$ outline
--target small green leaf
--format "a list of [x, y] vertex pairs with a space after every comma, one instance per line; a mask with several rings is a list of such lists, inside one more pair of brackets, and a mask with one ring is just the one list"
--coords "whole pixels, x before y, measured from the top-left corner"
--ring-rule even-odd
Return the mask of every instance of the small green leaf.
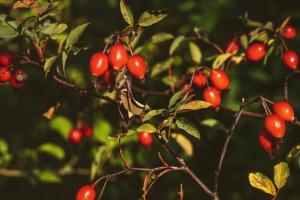
[[73, 126], [72, 122], [67, 118], [63, 116], [58, 116], [54, 118], [53, 118], [50, 123], [50, 127], [58, 132], [62, 136], [66, 139], [68, 138], [68, 135], [71, 130]]
[[100, 118], [95, 121], [93, 131], [93, 137], [96, 141], [105, 143], [109, 142], [108, 136], [112, 133], [112, 127], [110, 123], [107, 120]]
[[7, 39], [11, 39], [16, 37], [20, 34], [9, 25], [0, 25], [0, 38]]
[[176, 141], [179, 145], [184, 151], [188, 156], [192, 156], [193, 154], [193, 146], [190, 140], [183, 135], [182, 134], [172, 133], [172, 136]]
[[193, 124], [184, 118], [178, 118], [175, 123], [176, 123], [176, 124], [178, 128], [183, 130], [187, 132], [188, 134], [193, 136], [198, 139], [200, 139], [200, 133], [194, 124]]
[[200, 64], [202, 59], [202, 53], [200, 49], [197, 44], [193, 42], [189, 42], [189, 48], [192, 60], [197, 64]]
[[46, 171], [40, 171], [36, 173], [37, 177], [38, 177], [39, 181], [49, 183], [59, 183], [61, 182], [61, 178], [54, 172], [49, 170], [44, 170]]
[[196, 100], [196, 101], [189, 102], [180, 106], [178, 109], [178, 111], [183, 112], [191, 111], [194, 110], [198, 110], [210, 107], [211, 105], [211, 104], [205, 101]]
[[58, 25], [54, 27], [53, 32], [52, 30], [51, 35], [57, 35], [62, 33], [67, 29], [68, 25], [64, 23], [60, 23], [62, 24], [58, 24]]
[[163, 32], [161, 33], [159, 33], [152, 36], [151, 41], [153, 43], [159, 43], [173, 39], [174, 37], [172, 34]]
[[66, 40], [65, 49], [66, 50], [70, 50], [73, 46], [79, 39], [88, 26], [89, 24], [90, 23], [86, 23], [81, 25], [80, 25], [76, 27], [71, 31]]
[[290, 21], [291, 17], [290, 16], [286, 18], [282, 23], [279, 28], [281, 29], [285, 27], [288, 23]]
[[0, 138], [0, 155], [3, 154], [7, 153], [8, 151], [8, 145], [6, 141], [4, 139]]
[[50, 69], [56, 60], [57, 58], [57, 56], [51, 56], [53, 57], [46, 58], [44, 65], [43, 69], [44, 67], [44, 72], [48, 73], [50, 70]]
[[169, 12], [162, 10], [158, 10], [154, 11], [145, 11], [140, 17], [138, 21], [138, 25], [143, 26], [150, 26], [160, 21], [165, 18], [168, 14]]
[[166, 110], [164, 109], [160, 109], [156, 110], [152, 110], [145, 114], [145, 115], [142, 120], [142, 122], [143, 122], [147, 121], [158, 115], [160, 115]]
[[274, 167], [274, 179], [275, 185], [276, 185], [278, 189], [280, 189], [284, 186], [286, 182], [288, 177], [289, 177], [290, 173], [288, 165], [286, 162], [281, 162], [275, 166]]
[[174, 59], [172, 58], [168, 58], [167, 60], [157, 63], [153, 66], [151, 73], [151, 77], [153, 77], [160, 74], [161, 73], [169, 69], [173, 63], [174, 61]]
[[245, 49], [247, 49], [248, 45], [248, 38], [246, 34], [242, 34], [239, 39], [241, 46]]
[[175, 86], [178, 81], [177, 77], [175, 76], [167, 76], [162, 78], [162, 82], [168, 86], [173, 87]]
[[124, 19], [129, 25], [133, 26], [134, 24], [134, 20], [132, 12], [130, 8], [125, 2], [125, 0], [120, 0], [120, 8], [122, 15]]
[[146, 123], [144, 124], [143, 124], [136, 129], [137, 132], [142, 132], [151, 133], [155, 133], [157, 131], [155, 127], [151, 124], [150, 123]]
[[185, 36], [181, 35], [177, 37], [176, 37], [172, 43], [169, 49], [169, 54], [172, 55], [173, 55], [173, 54], [183, 41], [185, 41]]
[[201, 124], [202, 125], [210, 127], [214, 127], [219, 123], [218, 120], [214, 119], [206, 119], [202, 121]]
[[184, 90], [180, 90], [174, 94], [171, 98], [169, 102], [168, 108], [170, 108], [174, 106], [179, 100], [183, 94], [184, 92]]
[[47, 143], [43, 144], [38, 147], [38, 151], [44, 153], [48, 154], [54, 157], [59, 160], [63, 160], [65, 157], [65, 151], [59, 146], [55, 144], [51, 143]]
[[261, 173], [257, 172], [255, 173], [250, 173], [248, 178], [249, 178], [250, 185], [255, 188], [259, 189], [273, 196], [277, 195], [276, 194], [276, 190], [275, 187], [273, 183], [268, 177]]
[[298, 144], [291, 149], [287, 155], [287, 158], [286, 158], [288, 162], [292, 161], [294, 158], [299, 157], [300, 157], [300, 143]]
[[212, 67], [213, 69], [217, 69], [221, 67], [231, 56], [233, 54], [229, 53], [224, 53], [226, 54], [221, 54], [218, 56], [217, 57], [214, 61]]

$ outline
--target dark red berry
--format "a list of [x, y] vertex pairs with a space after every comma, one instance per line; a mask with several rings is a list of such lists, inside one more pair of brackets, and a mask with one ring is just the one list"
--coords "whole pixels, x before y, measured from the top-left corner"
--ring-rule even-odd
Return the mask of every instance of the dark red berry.
[[91, 58], [89, 64], [89, 69], [92, 76], [98, 76], [96, 77], [103, 75], [108, 68], [108, 59], [106, 54], [101, 52], [97, 52], [99, 53], [95, 53]]
[[297, 68], [299, 62], [299, 58], [297, 53], [294, 51], [290, 51], [292, 50], [285, 52], [283, 55], [283, 61], [286, 66], [287, 67], [294, 70]]
[[199, 88], [201, 88], [205, 86], [207, 82], [207, 80], [205, 74], [201, 71], [200, 70], [196, 72], [193, 78], [193, 84], [197, 86]]
[[221, 102], [221, 98], [220, 94], [218, 90], [212, 87], [207, 87], [203, 92], [203, 99], [208, 102], [210, 103], [212, 108], [215, 108], [219, 106]]
[[140, 132], [138, 135], [139, 140], [140, 144], [142, 144], [144, 147], [149, 148], [152, 146], [153, 142], [153, 137], [152, 133]]
[[4, 53], [0, 53], [0, 66], [7, 67], [13, 64], [13, 61], [14, 63], [16, 57], [15, 53], [14, 53], [10, 51]]
[[246, 58], [251, 61], [258, 61], [260, 60], [266, 55], [267, 49], [266, 45], [263, 43], [256, 42], [258, 43], [253, 43], [247, 48], [246, 53]]
[[228, 42], [225, 47], [225, 52], [228, 53], [234, 54], [235, 53], [239, 50], [240, 46], [236, 39], [233, 40]]
[[5, 82], [9, 81], [12, 77], [12, 72], [8, 69], [10, 68], [5, 67], [1, 67], [3, 68], [0, 68], [0, 82]]
[[77, 129], [74, 129], [70, 131], [69, 136], [69, 141], [74, 144], [77, 144], [81, 142], [83, 138], [83, 134], [81, 130]]
[[284, 120], [277, 115], [275, 114], [273, 114], [266, 117], [265, 116], [264, 126], [267, 132], [273, 137], [279, 139], [284, 137], [286, 130], [286, 126]]
[[135, 78], [139, 79], [143, 79], [145, 75], [147, 66], [146, 65], [143, 57], [139, 55], [133, 55], [128, 59], [127, 66], [128, 70]]
[[297, 31], [295, 27], [291, 25], [287, 25], [283, 27], [281, 31], [282, 36], [286, 39], [292, 39], [296, 38]]
[[121, 69], [127, 64], [128, 56], [127, 52], [123, 45], [121, 43], [117, 42], [111, 48], [109, 53], [108, 58], [109, 63], [113, 69], [119, 70]]
[[229, 89], [230, 85], [230, 81], [228, 76], [226, 72], [224, 70], [216, 69], [214, 70], [212, 70], [210, 76], [210, 80], [212, 84], [216, 89], [220, 90], [224, 90]]
[[88, 122], [84, 122], [84, 124], [83, 122], [80, 129], [84, 137], [91, 137], [93, 133], [93, 129], [89, 123]]
[[93, 185], [84, 185], [86, 186], [82, 186], [79, 190], [76, 195], [76, 200], [95, 200], [96, 194], [95, 190]]
[[284, 101], [278, 101], [280, 102], [275, 102], [273, 105], [273, 110], [275, 114], [276, 114], [284, 120], [290, 122], [294, 120], [295, 118], [294, 114], [294, 110], [293, 108], [288, 102]]
[[277, 142], [276, 144], [265, 131], [261, 131], [263, 132], [260, 132], [259, 137], [259, 142], [263, 149], [270, 154], [271, 154], [275, 151], [278, 150], [279, 146]]

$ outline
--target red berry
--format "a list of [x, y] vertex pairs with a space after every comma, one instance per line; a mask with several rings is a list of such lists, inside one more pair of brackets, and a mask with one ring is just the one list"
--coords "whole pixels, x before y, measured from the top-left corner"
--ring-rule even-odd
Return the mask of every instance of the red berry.
[[286, 39], [292, 39], [296, 38], [296, 35], [297, 31], [295, 27], [291, 25], [287, 25], [283, 27], [281, 31], [282, 36]]
[[79, 190], [76, 195], [76, 200], [95, 200], [96, 194], [95, 190], [93, 185], [84, 185], [86, 186], [82, 186]]
[[226, 72], [224, 70], [216, 69], [214, 70], [212, 70], [210, 76], [210, 80], [212, 84], [216, 89], [220, 90], [224, 90], [229, 89], [230, 85], [230, 81], [228, 76]]
[[127, 64], [128, 70], [135, 78], [139, 79], [143, 79], [145, 75], [147, 66], [146, 65], [143, 57], [139, 55], [132, 55], [128, 60]]
[[86, 122], [82, 124], [80, 129], [84, 137], [91, 137], [93, 133], [93, 130], [89, 123]]
[[9, 81], [12, 77], [12, 72], [8, 69], [10, 68], [5, 67], [1, 67], [3, 68], [0, 68], [0, 82], [5, 82]]
[[279, 145], [273, 141], [272, 140], [268, 134], [264, 131], [262, 131], [261, 133], [260, 131], [259, 138], [259, 142], [263, 149], [270, 154], [274, 151], [276, 151], [279, 147]]
[[13, 77], [10, 81], [11, 88], [12, 87], [16, 89], [19, 89], [23, 87], [25, 84], [23, 81], [19, 81], [15, 78], [17, 77]]
[[220, 94], [218, 90], [212, 87], [207, 87], [203, 92], [203, 99], [211, 104], [211, 107], [215, 108], [219, 106], [221, 102], [221, 98]]
[[153, 142], [153, 137], [152, 133], [140, 132], [138, 135], [139, 140], [140, 144], [142, 144], [144, 147], [149, 148], [152, 146]]
[[297, 53], [294, 51], [290, 51], [292, 50], [285, 52], [283, 55], [283, 61], [286, 66], [287, 67], [294, 70], [295, 69], [297, 68], [299, 62], [299, 58]]
[[295, 119], [294, 113], [294, 109], [293, 108], [288, 102], [284, 101], [278, 101], [280, 102], [275, 102], [273, 105], [273, 110], [275, 114], [276, 114], [284, 120], [287, 121], [291, 122], [292, 121]]
[[77, 144], [81, 142], [83, 137], [83, 134], [81, 130], [77, 129], [74, 129], [70, 131], [69, 136], [69, 141], [72, 143]]
[[9, 51], [9, 52], [4, 53], [0, 53], [0, 66], [8, 67], [9, 66], [13, 63], [16, 56], [14, 53]]
[[238, 41], [237, 43], [236, 39], [233, 40], [228, 42], [225, 47], [225, 52], [228, 53], [234, 54], [235, 53], [239, 50], [240, 47]]
[[281, 138], [285, 135], [286, 127], [284, 120], [277, 115], [275, 114], [273, 114], [266, 117], [265, 116], [264, 126], [267, 131], [271, 135], [275, 138]]
[[113, 69], [119, 70], [125, 66], [127, 62], [128, 58], [128, 55], [126, 50], [121, 43], [117, 42], [111, 48], [109, 53], [108, 58], [109, 63]]
[[101, 52], [94, 53], [90, 60], [89, 65], [89, 69], [92, 76], [99, 76], [103, 75], [108, 68], [108, 59], [106, 54]]
[[193, 78], [193, 84], [197, 86], [199, 88], [201, 88], [205, 86], [207, 82], [207, 80], [205, 74], [201, 71], [200, 70], [196, 72]]
[[246, 56], [248, 60], [253, 61], [258, 61], [262, 59], [266, 54], [267, 50], [266, 50], [267, 48], [265, 44], [263, 43], [262, 43], [256, 42], [258, 43], [254, 43], [249, 46], [246, 51]]

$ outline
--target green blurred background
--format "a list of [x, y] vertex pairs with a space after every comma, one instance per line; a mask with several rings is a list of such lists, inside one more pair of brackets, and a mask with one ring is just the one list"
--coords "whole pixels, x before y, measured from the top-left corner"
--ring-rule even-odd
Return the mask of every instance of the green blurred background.
[[[0, 85], [0, 135], [8, 144], [13, 157], [8, 167], [32, 171], [36, 169], [58, 169], [68, 160], [75, 155], [81, 158], [78, 167], [89, 168], [91, 164], [92, 151], [102, 145], [106, 135], [116, 136], [119, 130], [116, 111], [111, 105], [104, 105], [99, 109], [95, 100], [84, 97], [79, 97], [76, 93], [63, 88], [50, 80], [44, 78], [43, 72], [25, 65], [29, 78], [25, 88], [19, 91], [14, 91], [6, 85]], [[235, 35], [248, 30], [241, 22], [238, 17], [247, 11], [250, 17], [262, 22], [271, 21], [278, 25], [288, 16], [292, 16], [291, 22], [299, 28], [300, 22], [300, 2], [296, 0], [284, 1], [256, 0], [127, 0], [128, 4], [132, 7], [136, 18], [146, 9], [168, 9], [172, 12], [166, 19], [146, 30], [142, 38], [141, 44], [155, 33], [162, 32], [170, 32], [175, 35], [191, 33], [194, 26], [200, 27], [209, 34], [211, 39], [222, 46]], [[229, 148], [228, 155], [225, 161], [220, 186], [221, 199], [240, 200], [261, 199], [271, 199], [267, 195], [250, 187], [248, 180], [248, 173], [252, 171], [260, 171], [271, 177], [273, 176], [273, 166], [278, 162], [284, 160], [290, 149], [300, 142], [299, 128], [289, 125], [287, 135], [279, 151], [272, 160], [268, 156], [261, 148], [258, 143], [258, 133], [263, 128], [262, 120], [250, 118], [242, 118]], [[88, 85], [87, 63], [91, 53], [104, 47], [104, 38], [113, 32], [122, 28], [125, 24], [120, 13], [118, 0], [61, 0], [63, 13], [61, 21], [74, 26], [88, 21], [93, 23], [81, 39], [92, 43], [92, 48], [71, 59], [67, 69], [69, 78], [81, 85]], [[224, 95], [224, 104], [229, 107], [238, 108], [240, 98], [245, 97], [249, 99], [260, 94], [274, 100], [281, 100], [283, 79], [286, 72], [280, 61], [280, 56], [276, 55], [269, 60], [267, 65], [263, 67], [258, 64], [242, 64], [232, 67], [229, 71], [232, 82], [231, 92]], [[46, 200], [55, 199], [59, 200], [68, 199], [73, 199], [78, 187], [89, 182], [89, 176], [64, 176], [60, 183], [44, 183], [31, 178], [14, 178], [0, 177], [0, 199], [39, 199]], [[212, 185], [212, 176], [220, 149], [224, 141], [224, 135], [223, 131], [200, 126], [200, 121], [206, 118], [215, 118], [222, 122], [226, 128], [230, 126], [232, 118], [230, 114], [226, 113], [210, 111], [202, 111], [195, 114], [189, 114], [199, 126], [202, 138], [199, 142], [193, 142], [194, 148], [194, 153], [193, 157], [184, 156], [193, 169], [210, 185]], [[59, 101], [63, 105], [57, 114], [62, 115], [74, 124], [78, 118], [82, 118], [97, 126], [97, 138], [92, 141], [86, 141], [78, 147], [72, 146], [52, 128], [49, 121], [41, 117], [42, 113], [46, 111], [50, 105], [54, 105]], [[172, 173], [161, 178], [151, 191], [148, 198], [157, 200], [170, 199], [178, 199], [179, 184], [183, 183], [184, 187], [185, 199], [209, 199], [188, 177], [178, 173]], [[144, 174], [132, 174], [115, 179], [109, 182], [103, 199], [115, 200], [120, 199], [140, 199]], [[138, 145], [135, 138], [124, 147], [129, 159], [134, 166], [158, 166], [159, 162], [156, 156], [161, 147], [157, 144], [150, 150], [145, 149]], [[285, 187], [281, 192], [278, 199], [291, 200], [300, 200], [299, 186], [300, 182], [299, 159], [290, 163], [291, 175]], [[63, 146], [66, 154], [65, 160], [57, 160], [45, 155], [37, 155], [29, 149], [36, 149], [41, 143], [52, 142]], [[294, 77], [290, 83], [290, 102], [295, 107], [297, 117], [300, 110], [299, 77]], [[122, 164], [115, 149], [111, 157], [101, 167], [101, 173], [107, 173], [120, 169]], [[145, 99], [140, 97], [140, 101], [148, 101], [153, 108], [164, 107], [168, 101], [166, 97]], [[155, 47], [154, 52], [155, 56], [151, 56], [151, 63], [155, 63], [162, 57], [166, 58], [168, 54], [167, 48], [161, 48]], [[12, 2], [7, 0], [1, 0], [0, 5], [0, 13], [7, 13]], [[7, 46], [5, 42], [1, 41], [1, 49], [19, 49], [17, 41]], [[141, 87], [154, 86], [156, 90], [164, 90], [160, 83], [154, 84], [146, 81]], [[296, 41], [288, 42], [290, 48], [298, 51], [299, 41], [299, 36]], [[171, 144], [180, 155], [180, 148], [176, 144]], [[263, 111], [260, 107], [254, 106], [248, 109]], [[209, 47], [204, 45], [200, 47], [204, 53]], [[196, 89], [199, 99], [201, 92]], [[182, 63], [182, 68], [187, 65]]]

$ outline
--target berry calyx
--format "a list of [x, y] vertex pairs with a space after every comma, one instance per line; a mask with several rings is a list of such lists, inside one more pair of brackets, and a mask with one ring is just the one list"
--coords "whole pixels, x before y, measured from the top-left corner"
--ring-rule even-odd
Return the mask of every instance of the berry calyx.
[[6, 82], [10, 80], [11, 80], [12, 76], [12, 72], [8, 69], [10, 68], [5, 67], [1, 67], [3, 68], [0, 68], [0, 82]]
[[139, 55], [133, 55], [128, 59], [127, 66], [128, 70], [135, 78], [139, 79], [143, 79], [145, 75], [147, 66], [146, 65], [143, 57]]
[[205, 74], [201, 71], [200, 70], [196, 72], [193, 78], [193, 84], [199, 88], [202, 88], [206, 85], [207, 81]]
[[126, 64], [128, 59], [128, 55], [126, 50], [121, 43], [117, 42], [111, 48], [109, 53], [108, 58], [109, 63], [113, 69], [119, 70], [123, 68]]
[[138, 134], [138, 138], [141, 145], [142, 144], [144, 147], [149, 148], [152, 146], [153, 142], [153, 137], [152, 133], [141, 132]]
[[10, 83], [11, 87], [16, 88], [14, 89], [19, 89], [23, 87], [25, 85], [24, 81], [18, 81], [15, 76], [10, 80]]
[[287, 25], [283, 27], [281, 31], [281, 35], [286, 39], [295, 39], [296, 37], [297, 31], [295, 27], [291, 25]]
[[275, 114], [273, 114], [266, 117], [265, 116], [264, 126], [266, 130], [269, 134], [275, 138], [279, 139], [284, 137], [286, 130], [286, 126], [284, 120], [277, 115]]
[[299, 62], [299, 58], [298, 54], [294, 51], [291, 50], [286, 52], [283, 55], [283, 61], [286, 66], [287, 67], [294, 70], [297, 68]]
[[261, 133], [260, 131], [259, 138], [259, 142], [263, 149], [271, 155], [274, 151], [277, 151], [279, 147], [278, 143], [277, 143], [271, 140], [273, 139], [264, 131], [262, 131]]
[[225, 47], [225, 52], [228, 53], [234, 54], [235, 53], [240, 49], [240, 46], [236, 39], [233, 40], [228, 42]]
[[203, 99], [208, 102], [210, 103], [212, 108], [215, 108], [219, 106], [221, 102], [221, 98], [220, 94], [218, 90], [212, 87], [207, 87], [203, 92]]
[[90, 60], [89, 65], [89, 69], [92, 76], [96, 76], [97, 77], [103, 75], [108, 68], [108, 58], [106, 54], [101, 52], [100, 52], [93, 54], [93, 55]]
[[229, 89], [230, 85], [230, 81], [228, 76], [226, 72], [224, 70], [216, 69], [214, 70], [212, 70], [210, 76], [210, 80], [212, 84], [216, 89], [221, 90], [225, 90]]
[[86, 137], [91, 137], [93, 133], [93, 129], [89, 123], [85, 122], [83, 123], [82, 124], [80, 129], [81, 131], [83, 136]]
[[258, 61], [262, 59], [266, 54], [267, 50], [266, 50], [267, 48], [265, 44], [264, 43], [256, 42], [257, 43], [253, 43], [247, 48], [246, 53], [246, 58], [251, 61]]
[[276, 114], [284, 120], [289, 122], [294, 121], [295, 117], [294, 114], [294, 110], [293, 108], [288, 102], [284, 101], [278, 101], [280, 102], [275, 102], [273, 105], [273, 110], [275, 114]]
[[96, 196], [96, 193], [93, 185], [85, 185], [83, 186], [82, 186], [79, 190], [76, 195], [76, 200], [94, 200]]
[[69, 136], [68, 138], [71, 143], [76, 144], [80, 143], [81, 142], [83, 138], [83, 134], [81, 130], [79, 129], [74, 129], [70, 131]]

